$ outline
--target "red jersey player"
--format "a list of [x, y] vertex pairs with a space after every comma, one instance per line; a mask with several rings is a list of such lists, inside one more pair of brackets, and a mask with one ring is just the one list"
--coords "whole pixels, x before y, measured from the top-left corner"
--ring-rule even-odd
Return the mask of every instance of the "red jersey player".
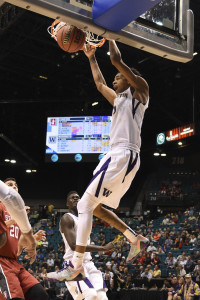
[[[17, 258], [19, 253], [18, 248], [18, 242], [20, 238], [22, 246], [24, 243], [23, 239], [24, 239], [23, 233], [22, 236], [19, 227], [13, 220], [11, 222], [11, 217], [3, 203], [0, 202], [0, 239], [2, 234], [6, 235], [7, 239], [5, 244], [0, 248], [0, 291], [6, 299], [15, 299], [22, 300], [20, 299], [39, 300], [47, 300], [48, 296], [46, 292], [40, 283], [23, 267], [18, 263]], [[4, 181], [6, 185], [13, 188], [18, 192], [18, 187], [15, 178], [9, 178]]]

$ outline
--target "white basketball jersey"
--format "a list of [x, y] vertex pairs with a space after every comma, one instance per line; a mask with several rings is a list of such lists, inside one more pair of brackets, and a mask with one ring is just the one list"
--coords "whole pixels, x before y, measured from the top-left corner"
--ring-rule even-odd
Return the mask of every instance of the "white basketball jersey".
[[[62, 236], [65, 246], [65, 252], [64, 257], [63, 255], [64, 260], [68, 260], [72, 259], [74, 252], [70, 247], [64, 235], [61, 231], [61, 230], [60, 228], [60, 232]], [[75, 227], [75, 232], [77, 232], [78, 221], [78, 217], [71, 213], [66, 213], [69, 214], [73, 219], [75, 224], [74, 229]], [[90, 252], [85, 252], [84, 258], [83, 260], [84, 262], [89, 261], [92, 259], [91, 254], [90, 256]], [[87, 242], [88, 246], [90, 243], [90, 239], [88, 239], [88, 244]]]
[[115, 99], [114, 104], [112, 115], [112, 122], [110, 134], [110, 145], [112, 149], [115, 146], [122, 147], [134, 150], [139, 153], [141, 145], [141, 129], [145, 111], [148, 107], [149, 99], [145, 105], [144, 105], [132, 96], [130, 88], [128, 89], [121, 93], [117, 94], [117, 98]]

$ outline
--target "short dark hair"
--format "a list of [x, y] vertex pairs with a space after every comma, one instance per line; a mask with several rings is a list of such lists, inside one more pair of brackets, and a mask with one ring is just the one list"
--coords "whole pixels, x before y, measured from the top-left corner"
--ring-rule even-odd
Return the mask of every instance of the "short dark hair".
[[130, 68], [131, 70], [135, 75], [142, 76], [140, 72], [135, 68], [132, 67]]
[[4, 180], [4, 184], [5, 183], [9, 181], [15, 181], [13, 182], [17, 183], [15, 178], [9, 177], [11, 178], [7, 178]]
[[68, 202], [68, 199], [70, 195], [76, 193], [74, 194], [78, 194], [77, 191], [71, 190], [73, 191], [70, 191], [67, 195], [66, 199]]

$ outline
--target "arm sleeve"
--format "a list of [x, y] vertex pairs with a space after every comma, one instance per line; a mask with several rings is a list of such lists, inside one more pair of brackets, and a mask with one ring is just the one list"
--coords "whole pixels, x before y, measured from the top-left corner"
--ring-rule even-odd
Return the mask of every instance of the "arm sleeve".
[[8, 211], [11, 216], [16, 222], [20, 228], [22, 232], [23, 233], [27, 233], [31, 230], [31, 226], [29, 222], [25, 208], [24, 202], [20, 195], [13, 189], [9, 187], [3, 182], [0, 179], [0, 199]]

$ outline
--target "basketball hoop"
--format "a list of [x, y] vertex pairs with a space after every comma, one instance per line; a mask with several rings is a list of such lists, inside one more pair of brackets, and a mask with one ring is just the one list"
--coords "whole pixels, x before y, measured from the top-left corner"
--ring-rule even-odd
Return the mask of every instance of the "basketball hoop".
[[[81, 29], [86, 35], [85, 41], [85, 45], [88, 44], [89, 44], [94, 48], [103, 46], [106, 40], [105, 38], [102, 38], [89, 31]], [[52, 24], [52, 25], [47, 28], [48, 33], [50, 34], [52, 38], [54, 38], [57, 42], [57, 34], [60, 29], [67, 24], [67, 23], [59, 21], [60, 20], [55, 20]], [[85, 49], [80, 49], [83, 50]]]

